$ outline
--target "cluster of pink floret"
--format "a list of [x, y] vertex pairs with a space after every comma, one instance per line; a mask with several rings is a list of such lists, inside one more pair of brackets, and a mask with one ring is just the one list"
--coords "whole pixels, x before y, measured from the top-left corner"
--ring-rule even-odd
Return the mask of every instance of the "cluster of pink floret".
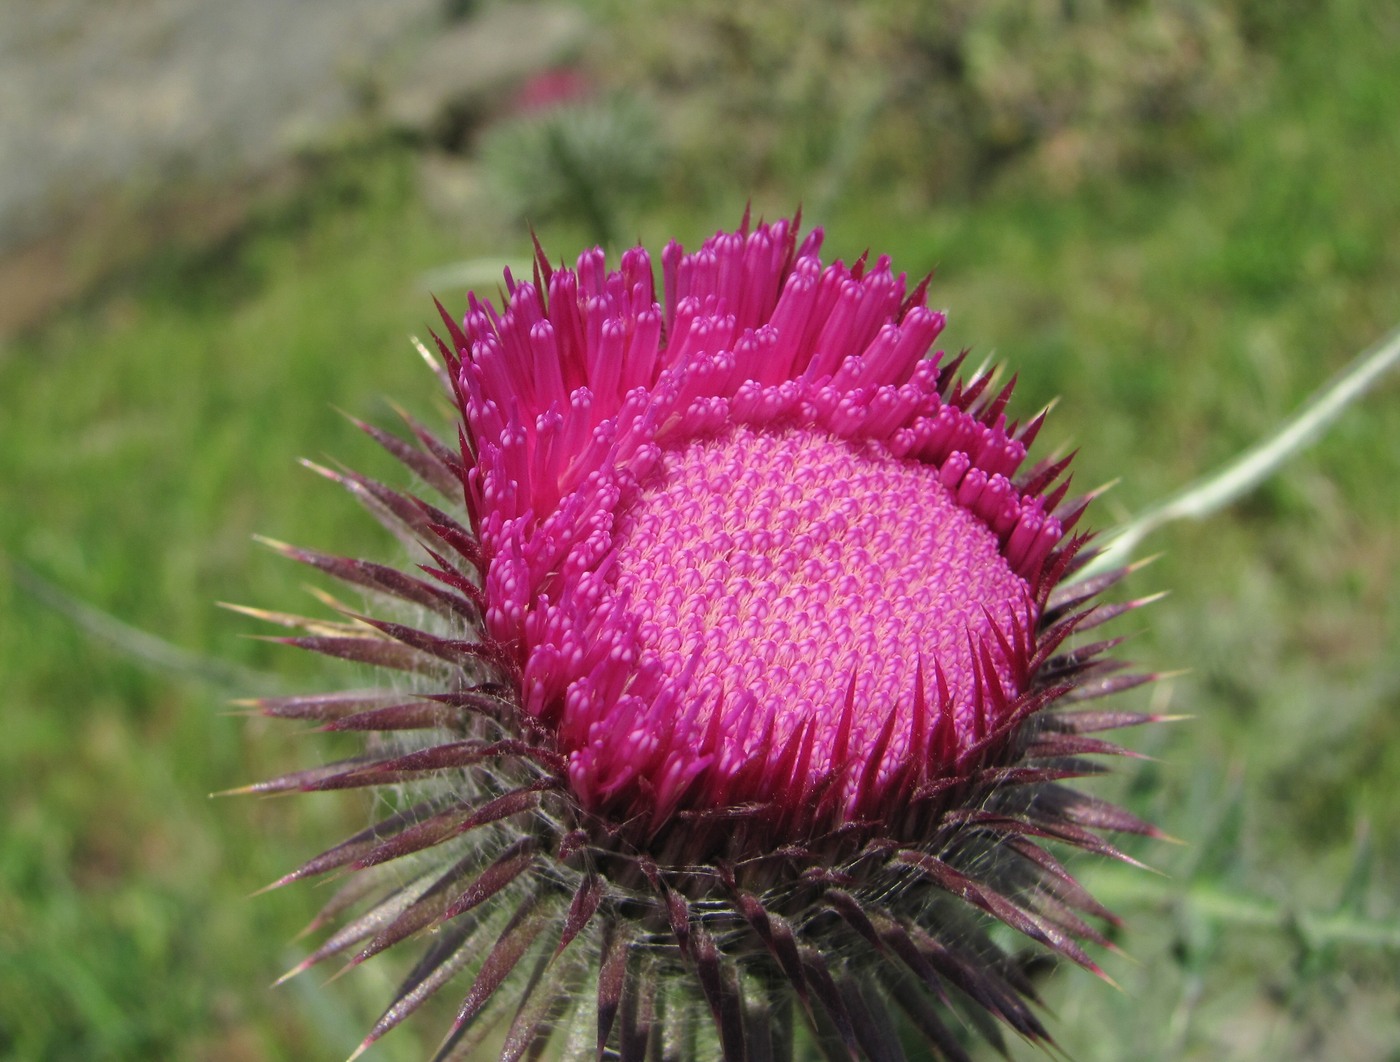
[[[819, 229], [798, 244], [795, 223], [781, 221], [714, 237], [692, 255], [672, 243], [661, 256], [664, 298], [658, 300], [650, 258], [636, 247], [610, 272], [600, 250], [583, 254], [574, 270], [541, 268], [534, 284], [508, 280], [504, 309], [471, 298], [458, 388], [475, 464], [468, 477], [467, 503], [486, 561], [487, 630], [519, 663], [523, 710], [549, 730], [568, 763], [571, 789], [591, 809], [667, 821], [677, 808], [770, 803], [794, 812], [836, 794], [837, 818], [858, 816], [911, 756], [946, 768], [989, 727], [982, 701], [1004, 705], [1023, 694], [1043, 572], [1066, 531], [1054, 514], [1060, 465], [1014, 480], [1040, 421], [1009, 426], [1002, 411], [1011, 388], [988, 396], [985, 379], [963, 387], [929, 350], [945, 321], [887, 262], [821, 265]], [[780, 485], [796, 461], [829, 473], [821, 485], [716, 513], [666, 487], [680, 483], [722, 499], [735, 485], [712, 483], [714, 469], [758, 492]], [[894, 569], [908, 590], [847, 607], [858, 571]], [[961, 620], [920, 632], [917, 614], [957, 601]], [[809, 565], [787, 571], [784, 555], [806, 549]], [[836, 627], [820, 634], [815, 601]], [[895, 496], [863, 498], [888, 480]], [[764, 661], [745, 679], [744, 655]], [[850, 545], [851, 527], [876, 519]], [[734, 611], [756, 593], [753, 615]], [[831, 664], [856, 652], [860, 667]], [[932, 523], [928, 542], [909, 542]]]

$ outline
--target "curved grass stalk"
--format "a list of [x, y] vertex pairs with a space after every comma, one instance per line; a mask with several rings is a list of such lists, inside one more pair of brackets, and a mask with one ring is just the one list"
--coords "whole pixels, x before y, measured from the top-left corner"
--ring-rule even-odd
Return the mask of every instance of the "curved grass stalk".
[[1324, 388], [1306, 401], [1276, 432], [1245, 451], [1218, 470], [1203, 477], [1139, 515], [1105, 534], [1106, 546], [1075, 578], [1082, 580], [1129, 563], [1145, 537], [1162, 526], [1181, 519], [1205, 519], [1255, 489], [1294, 456], [1320, 438], [1343, 411], [1360, 398], [1381, 377], [1400, 362], [1400, 325], [1360, 354]]
[[450, 263], [422, 273], [417, 280], [418, 286], [427, 292], [439, 292], [461, 288], [491, 290], [493, 286], [499, 285], [503, 269], [508, 269], [516, 276], [522, 279], [529, 279], [531, 264], [528, 260], [503, 258], [498, 256], [484, 256]]
[[178, 679], [229, 691], [273, 693], [281, 691], [283, 684], [278, 678], [184, 648], [128, 623], [57, 586], [17, 560], [0, 555], [0, 566], [7, 566], [15, 586], [41, 604], [64, 617], [78, 629], [127, 658], [149, 669], [171, 675]]
[[1393, 920], [1370, 918], [1350, 907], [1327, 911], [1295, 908], [1286, 903], [1210, 881], [1180, 882], [1151, 875], [1125, 873], [1115, 867], [1096, 867], [1085, 871], [1082, 880], [1097, 898], [1119, 911], [1146, 908], [1181, 908], [1210, 921], [1235, 928], [1294, 933], [1309, 947], [1339, 946], [1400, 953], [1400, 924]]

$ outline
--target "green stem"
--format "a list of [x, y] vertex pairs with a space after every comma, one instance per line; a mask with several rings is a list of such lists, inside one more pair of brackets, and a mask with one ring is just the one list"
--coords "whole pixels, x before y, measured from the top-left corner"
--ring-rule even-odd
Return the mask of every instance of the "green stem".
[[1379, 342], [1356, 357], [1330, 384], [1303, 404], [1299, 411], [1278, 430], [1213, 473], [1202, 478], [1105, 535], [1108, 545], [1076, 575], [1077, 581], [1128, 564], [1145, 536], [1166, 524], [1183, 519], [1204, 519], [1256, 488], [1288, 460], [1321, 437], [1342, 412], [1366, 392], [1381, 376], [1400, 362], [1400, 327], [1395, 328]]
[[0, 564], [8, 566], [14, 585], [42, 604], [64, 616], [78, 628], [137, 663], [188, 681], [246, 694], [250, 691], [274, 692], [281, 687], [276, 678], [188, 650], [128, 624], [67, 592], [19, 562], [0, 555]]
[[1400, 951], [1400, 925], [1369, 919], [1348, 910], [1322, 913], [1297, 910], [1273, 900], [1207, 883], [1184, 883], [1146, 874], [1103, 868], [1083, 876], [1084, 883], [1098, 899], [1111, 909], [1184, 907], [1205, 918], [1233, 927], [1277, 931], [1293, 930], [1312, 947], [1334, 944]]

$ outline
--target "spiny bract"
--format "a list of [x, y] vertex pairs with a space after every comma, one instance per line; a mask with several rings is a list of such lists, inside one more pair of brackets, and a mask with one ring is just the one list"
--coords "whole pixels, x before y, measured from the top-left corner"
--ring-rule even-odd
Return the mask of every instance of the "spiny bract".
[[987, 932], [995, 919], [1092, 971], [1083, 943], [1107, 944], [1093, 924], [1113, 921], [1044, 847], [1047, 841], [1126, 859], [1099, 832], [1154, 832], [1138, 819], [1061, 783], [1100, 770], [1085, 756], [1122, 751], [1090, 734], [1149, 720], [1143, 714], [1071, 706], [1145, 681], [1100, 655], [1109, 643], [1069, 646], [1068, 639], [1133, 606], [1091, 604], [1116, 575], [1072, 582], [1087, 538], [1070, 534], [1086, 503], [1067, 498], [1066, 459], [1022, 468], [1041, 421], [1007, 422], [1009, 392], [928, 351], [945, 322], [886, 260], [821, 264], [819, 229], [799, 240], [798, 222], [750, 223], [687, 254], [674, 242], [662, 253], [660, 298], [647, 252], [635, 247], [609, 272], [601, 249], [583, 253], [574, 269], [552, 268], [539, 248], [533, 284], [506, 277], [502, 307], [471, 295], [461, 323], [444, 311], [440, 375], [461, 416], [456, 446], [407, 420], [418, 445], [363, 427], [441, 497], [433, 504], [355, 474], [326, 471], [420, 554], [419, 573], [278, 545], [280, 551], [361, 589], [380, 611], [331, 622], [260, 614], [304, 628], [287, 643], [401, 674], [378, 688], [253, 701], [265, 713], [368, 734], [365, 755], [248, 787], [254, 793], [381, 786], [396, 813], [309, 861], [277, 884], [338, 871], [345, 880], [317, 922], [340, 926], [295, 972], [342, 954], [353, 966], [411, 936], [424, 935], [426, 951], [364, 1043], [374, 1042], [460, 972], [468, 989], [440, 1057], [537, 1057], [552, 1040], [565, 1058], [774, 1060], [809, 1048], [831, 1058], [966, 1057], [970, 1030], [1000, 1045], [1003, 1025], [1034, 1041], [1048, 1041], [1028, 978]]

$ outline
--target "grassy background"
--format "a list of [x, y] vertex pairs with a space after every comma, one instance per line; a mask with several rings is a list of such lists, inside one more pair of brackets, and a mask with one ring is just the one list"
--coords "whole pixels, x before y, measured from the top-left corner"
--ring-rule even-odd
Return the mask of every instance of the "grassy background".
[[[317, 904], [311, 887], [249, 900], [248, 895], [367, 814], [354, 800], [207, 801], [204, 794], [309, 762], [330, 751], [323, 739], [227, 714], [224, 699], [271, 685], [314, 689], [321, 665], [243, 638], [253, 626], [212, 606], [217, 599], [299, 608], [298, 573], [249, 544], [252, 533], [389, 559], [394, 552], [351, 502], [295, 465], [295, 456], [343, 458], [373, 473], [390, 470], [335, 410], [387, 421], [386, 395], [430, 419], [442, 410], [406, 339], [432, 318], [418, 277], [456, 259], [521, 257], [526, 233], [481, 190], [459, 211], [433, 206], [422, 147], [371, 135], [325, 155], [300, 192], [266, 204], [236, 236], [215, 247], [168, 247], [0, 353], [0, 677], [0, 808], [0, 1057], [18, 1059], [331, 1059], [352, 1050], [392, 978], [375, 964], [327, 989], [311, 978], [270, 993], [263, 986], [300, 956], [291, 938]], [[815, 147], [796, 130], [765, 145], [765, 167], [732, 170], [705, 145], [744, 135], [696, 95], [669, 155], [651, 165], [659, 191], [613, 206], [612, 227], [656, 245], [673, 234], [691, 243], [736, 221], [746, 198], [773, 217], [804, 199], [834, 253], [887, 252], [912, 275], [937, 267], [933, 301], [952, 311], [945, 344], [1004, 359], [1020, 373], [1019, 410], [1061, 398], [1043, 440], [1080, 446], [1079, 483], [1122, 480], [1096, 510], [1105, 527], [1215, 466], [1269, 429], [1400, 315], [1400, 18], [1383, 3], [1232, 5], [1252, 57], [1235, 104], [1213, 101], [1173, 128], [1164, 151], [1057, 180], [1036, 152], [929, 185], [884, 164], [899, 116], [873, 103]], [[1130, 589], [1172, 593], [1133, 621], [1132, 657], [1151, 669], [1184, 672], [1129, 701], [1195, 717], [1133, 738], [1153, 758], [1102, 787], [1188, 843], [1134, 848], [1165, 877], [1079, 863], [1084, 875], [1128, 920], [1124, 958], [1105, 960], [1121, 992], [1073, 970], [1045, 979], [1056, 1036], [1074, 1059], [1400, 1058], [1400, 804], [1393, 795], [1400, 772], [1400, 388], [1393, 378], [1347, 415], [1329, 437], [1241, 506], [1203, 525], [1171, 527], [1148, 544], [1164, 554]], [[569, 210], [568, 198], [538, 226], [552, 254], [571, 254], [597, 227], [596, 212]], [[85, 607], [189, 652], [189, 658], [151, 660], [129, 629], [104, 638]], [[376, 1057], [417, 1058], [437, 1030], [429, 1022], [389, 1038]], [[650, 89], [662, 80], [644, 64], [623, 71]], [[626, 42], [610, 12], [597, 4], [599, 24]]]

